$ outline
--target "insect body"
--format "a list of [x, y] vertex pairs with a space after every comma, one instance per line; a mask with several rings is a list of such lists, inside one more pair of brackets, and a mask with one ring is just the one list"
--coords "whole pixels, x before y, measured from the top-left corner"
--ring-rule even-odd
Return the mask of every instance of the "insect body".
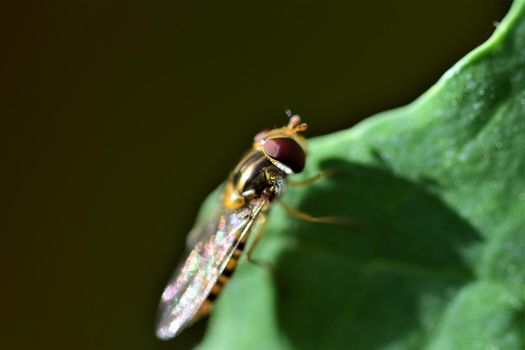
[[307, 151], [305, 138], [298, 133], [307, 129], [305, 124], [300, 122], [300, 117], [292, 116], [287, 126], [261, 132], [255, 136], [252, 149], [246, 154], [230, 174], [223, 191], [221, 199], [211, 217], [205, 222], [195, 227], [190, 233], [187, 240], [187, 254], [163, 292], [160, 303], [157, 336], [162, 339], [168, 339], [175, 336], [192, 323], [209, 312], [214, 301], [233, 273], [250, 234], [258, 223], [262, 221], [272, 202], [284, 191], [287, 175], [303, 171]]

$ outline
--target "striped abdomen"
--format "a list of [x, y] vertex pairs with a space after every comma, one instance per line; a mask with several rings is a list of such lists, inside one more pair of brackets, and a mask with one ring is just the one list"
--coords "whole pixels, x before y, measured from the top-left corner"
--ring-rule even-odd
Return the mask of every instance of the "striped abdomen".
[[238, 261], [245, 247], [246, 237], [241, 241], [239, 242], [232, 256], [228, 262], [223, 272], [222, 272], [214, 286], [212, 288], [206, 299], [199, 309], [194, 318], [193, 321], [196, 321], [202, 317], [208, 314], [211, 310], [214, 302], [222, 290], [223, 287], [228, 283], [230, 278], [237, 267]]

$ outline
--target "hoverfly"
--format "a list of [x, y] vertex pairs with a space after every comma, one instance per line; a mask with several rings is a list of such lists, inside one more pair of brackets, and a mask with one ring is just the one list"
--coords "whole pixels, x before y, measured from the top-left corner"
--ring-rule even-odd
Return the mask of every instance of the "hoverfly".
[[[187, 239], [187, 253], [163, 292], [159, 308], [159, 319], [156, 332], [157, 336], [162, 339], [172, 338], [201, 317], [209, 313], [214, 301], [235, 270], [238, 261], [245, 247], [248, 238], [258, 223], [262, 222], [273, 201], [283, 193], [288, 175], [301, 172], [304, 168], [307, 151], [306, 139], [299, 133], [306, 130], [307, 126], [298, 116], [292, 116], [286, 126], [261, 132], [254, 137], [253, 145], [230, 174], [224, 187], [220, 202], [209, 219], [192, 230]], [[259, 234], [255, 239], [248, 253], [248, 258], [258, 240]]]

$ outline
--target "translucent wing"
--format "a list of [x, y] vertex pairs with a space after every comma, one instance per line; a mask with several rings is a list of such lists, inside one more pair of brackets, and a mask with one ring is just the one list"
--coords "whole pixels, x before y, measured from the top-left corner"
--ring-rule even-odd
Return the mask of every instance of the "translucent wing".
[[190, 232], [188, 243], [194, 243], [193, 249], [188, 250], [184, 259], [175, 272], [172, 278], [166, 287], [162, 295], [159, 308], [159, 320], [157, 326], [157, 337], [164, 339], [173, 337], [190, 324], [221, 274], [232, 255], [237, 245], [249, 232], [266, 201], [263, 197], [251, 202], [247, 207], [234, 211], [227, 210], [222, 207], [216, 211], [208, 221], [203, 223]]

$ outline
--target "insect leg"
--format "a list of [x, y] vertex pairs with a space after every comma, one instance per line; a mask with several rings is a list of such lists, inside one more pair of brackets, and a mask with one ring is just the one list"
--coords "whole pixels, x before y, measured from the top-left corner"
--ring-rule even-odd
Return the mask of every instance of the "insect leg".
[[247, 252], [247, 259], [251, 262], [256, 262], [252, 257], [253, 252], [255, 249], [267, 226], [267, 222], [266, 217], [264, 214], [260, 214], [259, 218], [258, 219], [259, 223], [259, 227], [257, 229], [256, 235], [250, 248]]
[[280, 200], [278, 202], [283, 208], [287, 213], [289, 215], [298, 219], [312, 222], [323, 223], [336, 224], [348, 226], [355, 226], [355, 223], [350, 219], [345, 217], [333, 216], [325, 216], [319, 217], [313, 216], [300, 210], [296, 208], [292, 207]]
[[324, 177], [333, 176], [339, 173], [340, 172], [337, 168], [334, 168], [330, 169], [321, 171], [314, 175], [310, 177], [303, 179], [298, 180], [290, 179], [286, 182], [290, 185], [295, 186], [302, 186], [311, 184], [320, 179]]
[[246, 255], [248, 261], [258, 266], [268, 269], [272, 276], [275, 275], [275, 268], [271, 263], [258, 260], [253, 258], [252, 255], [260, 239], [263, 235], [267, 225], [267, 221], [264, 214], [260, 214], [259, 221], [259, 226], [251, 246]]

